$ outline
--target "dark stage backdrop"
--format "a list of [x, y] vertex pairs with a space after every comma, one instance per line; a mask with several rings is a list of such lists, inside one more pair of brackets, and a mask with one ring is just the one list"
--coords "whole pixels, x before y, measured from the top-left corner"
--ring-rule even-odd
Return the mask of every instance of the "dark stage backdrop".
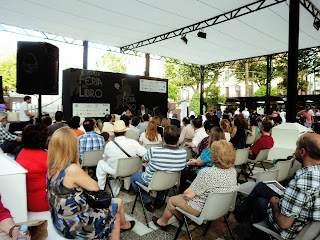
[[[156, 115], [161, 116], [161, 115], [166, 116], [168, 111], [167, 107], [168, 89], [168, 80], [149, 77], [123, 74], [107, 72], [94, 71], [70, 68], [63, 71], [63, 97], [62, 101], [65, 120], [69, 120], [74, 115], [73, 108], [74, 104], [79, 103], [96, 103], [97, 105], [110, 104], [110, 113], [120, 114], [128, 109], [135, 115], [137, 115], [141, 104], [143, 104]], [[96, 116], [92, 115], [92, 117], [99, 117], [101, 116]]]

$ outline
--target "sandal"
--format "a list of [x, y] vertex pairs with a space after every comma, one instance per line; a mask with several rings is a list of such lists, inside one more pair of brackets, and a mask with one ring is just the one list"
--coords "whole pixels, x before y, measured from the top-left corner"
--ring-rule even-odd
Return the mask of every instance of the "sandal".
[[130, 227], [125, 229], [120, 229], [121, 232], [129, 231], [133, 229], [136, 223], [135, 221], [130, 221]]

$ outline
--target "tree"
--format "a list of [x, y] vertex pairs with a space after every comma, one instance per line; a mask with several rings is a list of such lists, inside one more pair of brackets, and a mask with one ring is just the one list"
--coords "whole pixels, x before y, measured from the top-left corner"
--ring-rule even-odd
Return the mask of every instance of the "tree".
[[177, 86], [170, 83], [168, 83], [168, 98], [172, 100], [177, 101], [179, 97], [179, 92], [180, 92]]
[[191, 110], [195, 112], [195, 116], [198, 116], [200, 112], [200, 94], [199, 92], [195, 92], [192, 97], [190, 101], [190, 106]]
[[208, 105], [208, 107], [212, 107], [220, 102], [224, 103], [226, 101], [226, 97], [222, 95], [220, 95], [220, 87], [217, 86], [213, 84], [209, 86], [205, 89], [205, 95], [206, 97], [204, 99], [205, 101]]
[[125, 73], [127, 68], [126, 63], [126, 57], [121, 55], [117, 53], [111, 52], [107, 52], [99, 58], [96, 62], [96, 69], [102, 71], [107, 71], [119, 73]]
[[3, 90], [6, 94], [12, 89], [16, 89], [16, 54], [8, 54], [3, 56], [0, 59], [0, 76], [2, 76], [3, 86]]
[[[253, 95], [255, 97], [259, 97], [266, 96], [266, 86], [264, 85], [260, 87]], [[270, 95], [272, 96], [276, 96], [280, 95], [278, 93], [278, 89], [276, 88], [271, 88], [271, 90]]]
[[[256, 63], [250, 63], [249, 66], [249, 82], [254, 83], [255, 83], [260, 87], [266, 84], [267, 72], [267, 67], [265, 62], [258, 62]], [[244, 82], [245, 80], [245, 64], [238, 64], [235, 69], [233, 69], [235, 75], [239, 82]]]

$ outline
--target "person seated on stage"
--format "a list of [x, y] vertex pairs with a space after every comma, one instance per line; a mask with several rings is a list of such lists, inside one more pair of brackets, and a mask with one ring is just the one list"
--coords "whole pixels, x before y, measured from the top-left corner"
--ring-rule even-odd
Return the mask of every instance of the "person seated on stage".
[[84, 152], [89, 151], [96, 150], [100, 150], [104, 149], [105, 142], [103, 137], [99, 135], [94, 132], [94, 123], [92, 119], [86, 119], [83, 124], [84, 127], [86, 131], [87, 132], [83, 135], [79, 136], [79, 145], [80, 159], [83, 159]]
[[[214, 141], [218, 141], [224, 139], [225, 139], [225, 135], [222, 129], [218, 127], [212, 127], [209, 133], [209, 139], [208, 143], [206, 147], [202, 152], [200, 156], [196, 159], [190, 159], [186, 164], [190, 167], [185, 169], [181, 172], [180, 184], [179, 189], [179, 193], [183, 193], [190, 185], [190, 183], [186, 180], [193, 181], [202, 168], [211, 167], [213, 166], [213, 164], [210, 157], [211, 146]], [[193, 169], [189, 169], [193, 167], [194, 166], [200, 166], [200, 168], [195, 171]]]
[[78, 116], [73, 116], [70, 120], [68, 125], [69, 125], [70, 128], [75, 132], [78, 137], [86, 133], [84, 133], [84, 132], [78, 129], [80, 126], [80, 117]]
[[198, 149], [198, 146], [202, 140], [206, 137], [208, 137], [208, 135], [205, 130], [202, 124], [202, 118], [198, 118], [200, 117], [193, 119], [193, 125], [195, 132], [194, 138], [193, 138], [192, 142], [186, 142], [183, 147], [189, 146], [193, 148], [193, 151], [197, 153]]
[[0, 196], [0, 231], [4, 232], [10, 236], [13, 240], [16, 240], [19, 232], [20, 226], [15, 224], [15, 223], [12, 216], [11, 215], [10, 211], [6, 208], [3, 205], [1, 201], [1, 193]]
[[260, 127], [260, 131], [262, 135], [250, 148], [249, 151], [249, 158], [253, 160], [256, 158], [260, 150], [265, 149], [271, 149], [274, 145], [274, 141], [272, 137], [269, 133], [269, 132], [271, 129], [271, 123], [268, 121], [263, 121]]
[[183, 219], [183, 215], [175, 209], [178, 207], [187, 212], [195, 216], [199, 216], [205, 204], [208, 195], [213, 192], [225, 193], [230, 192], [235, 192], [237, 189], [237, 173], [233, 166], [236, 158], [236, 152], [231, 143], [224, 140], [212, 142], [211, 149], [211, 160], [213, 164], [213, 167], [204, 168], [200, 171], [195, 179], [188, 189], [185, 190], [183, 194], [171, 197], [168, 202], [165, 211], [160, 219], [154, 216], [153, 216], [152, 220], [156, 226], [160, 227], [162, 230], [166, 230], [170, 218], [174, 215], [181, 221]]
[[148, 125], [145, 132], [144, 132], [140, 135], [139, 142], [142, 146], [145, 146], [149, 144], [161, 144], [162, 142], [162, 138], [160, 134], [158, 133], [157, 128], [157, 124], [152, 120], [150, 120]]
[[38, 124], [30, 124], [25, 127], [22, 134], [22, 138], [23, 148], [18, 157], [16, 161], [29, 172], [26, 174], [27, 194], [27, 207], [29, 211], [38, 212], [45, 211], [49, 211], [49, 206], [48, 201], [46, 197], [47, 193], [46, 181], [47, 165], [47, 153], [44, 149], [46, 145], [49, 134], [48, 128], [45, 125], [37, 123]]
[[[294, 239], [299, 233], [309, 222], [320, 221], [320, 136], [314, 133], [306, 133], [300, 136], [296, 143], [295, 159], [303, 164], [303, 168], [297, 171], [294, 178], [289, 183], [281, 197], [262, 182], [258, 183], [244, 202], [234, 210], [235, 219], [239, 222], [251, 221], [255, 222], [265, 221], [268, 227], [280, 234], [283, 239]], [[254, 240], [259, 238], [250, 238]]]
[[149, 116], [148, 114], [144, 114], [142, 117], [142, 123], [141, 121], [137, 127], [139, 130], [140, 135], [144, 132], [145, 132], [146, 129], [149, 123]]
[[190, 119], [189, 117], [185, 117], [182, 122], [183, 122], [184, 127], [183, 127], [179, 138], [178, 145], [181, 145], [185, 139], [192, 140], [195, 134], [194, 132], [194, 128], [190, 125]]
[[70, 239], [120, 239], [120, 231], [127, 231], [132, 229], [135, 225], [135, 221], [126, 221], [124, 212], [124, 208], [122, 199], [116, 198], [112, 198], [109, 208], [99, 209], [101, 208], [91, 208], [87, 202], [84, 191], [99, 191], [98, 183], [81, 169], [79, 161], [79, 152], [78, 139], [75, 133], [69, 127], [64, 127], [59, 129], [53, 134], [49, 144], [48, 159], [48, 169], [47, 178], [48, 198], [53, 225], [59, 234], [64, 237]]
[[[203, 150], [207, 148], [208, 146], [209, 137], [210, 131], [214, 126], [215, 128], [215, 126], [214, 122], [210, 121], [209, 122], [208, 120], [204, 122], [204, 128], [208, 136], [202, 139], [198, 146], [198, 151], [197, 155], [200, 156]], [[219, 127], [219, 126], [220, 125], [216, 126]]]
[[[153, 176], [154, 172], [158, 171], [173, 172], [181, 171], [185, 167], [187, 154], [185, 150], [177, 146], [181, 130], [177, 127], [173, 125], [169, 125], [164, 130], [164, 140], [165, 144], [160, 147], [153, 147], [148, 149], [147, 153], [143, 156], [142, 161], [146, 163], [146, 167], [145, 172], [140, 172], [136, 173], [131, 176], [131, 183], [135, 191], [138, 192], [138, 187], [136, 181], [146, 186], [149, 185]], [[146, 207], [148, 211], [153, 211], [154, 208], [161, 208], [161, 203], [165, 196], [165, 191], [158, 191], [154, 205], [151, 202], [149, 194], [143, 191], [142, 194], [142, 200]]]
[[146, 109], [145, 105], [142, 104], [140, 107], [140, 109], [138, 111], [138, 117], [143, 118], [143, 115], [147, 114], [147, 115], [151, 114], [149, 115], [153, 115], [153, 112], [147, 108]]
[[63, 112], [61, 111], [57, 111], [55, 114], [55, 123], [49, 126], [49, 129], [50, 133], [49, 131], [50, 136], [58, 129], [62, 127], [68, 126], [66, 124], [62, 122], [63, 120]]
[[19, 137], [10, 133], [6, 130], [5, 131], [5, 127], [7, 123], [7, 113], [3, 112], [0, 112], [0, 147], [3, 151], [5, 153], [10, 153], [14, 155], [16, 160], [18, 155], [22, 149], [21, 137]]

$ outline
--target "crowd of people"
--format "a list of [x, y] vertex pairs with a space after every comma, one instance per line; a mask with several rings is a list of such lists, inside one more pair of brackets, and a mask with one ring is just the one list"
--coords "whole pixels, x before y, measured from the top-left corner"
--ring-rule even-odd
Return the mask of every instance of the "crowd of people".
[[[208, 195], [212, 192], [233, 192], [237, 190], [237, 175], [234, 165], [236, 158], [236, 150], [248, 147], [246, 143], [246, 137], [262, 135], [250, 146], [248, 158], [255, 159], [260, 150], [273, 148], [274, 143], [271, 133], [272, 127], [280, 124], [285, 114], [277, 114], [261, 116], [255, 112], [250, 113], [246, 108], [241, 113], [239, 108], [232, 115], [227, 110], [223, 113], [212, 112], [198, 117], [192, 116], [183, 118], [181, 125], [175, 112], [170, 119], [152, 115], [142, 106], [140, 115], [134, 116], [128, 111], [121, 116], [109, 114], [98, 120], [76, 116], [65, 122], [61, 111], [56, 111], [54, 124], [48, 117], [43, 118], [41, 123], [26, 123], [21, 138], [11, 134], [4, 129], [7, 119], [6, 112], [0, 112], [0, 135], [7, 134], [6, 138], [2, 137], [1, 149], [10, 147], [18, 163], [27, 170], [27, 206], [29, 211], [37, 212], [50, 210], [54, 226], [59, 234], [67, 238], [100, 238], [120, 239], [120, 231], [127, 231], [134, 228], [135, 222], [125, 220], [123, 200], [119, 198], [113, 198], [108, 209], [99, 209], [90, 207], [86, 200], [85, 191], [106, 190], [107, 174], [114, 175], [116, 171], [118, 160], [123, 158], [140, 156], [145, 166], [144, 171], [135, 173], [131, 177], [124, 179], [124, 188], [138, 190], [137, 182], [148, 187], [155, 171], [181, 172], [180, 184], [178, 188], [179, 195], [170, 197], [161, 218], [154, 216], [152, 220], [156, 226], [166, 231], [169, 218], [175, 215], [179, 221], [183, 216], [175, 209], [177, 207], [195, 216], [200, 215]], [[303, 163], [304, 167], [289, 184], [283, 198], [266, 191], [259, 183], [244, 203], [236, 209], [234, 215], [239, 222], [247, 221], [253, 213], [255, 219], [266, 220], [270, 226], [283, 236], [294, 238], [307, 222], [320, 219], [319, 189], [320, 185], [319, 177], [320, 155], [320, 138], [315, 134], [308, 133], [298, 139], [295, 158]], [[96, 169], [96, 181], [80, 168], [85, 151], [104, 150]], [[152, 212], [163, 207], [165, 191], [158, 191], [154, 202], [147, 192], [142, 191], [142, 200], [147, 210]], [[111, 180], [111, 190], [114, 196], [118, 196], [121, 186], [120, 180]], [[192, 158], [187, 159], [187, 148], [192, 149]], [[7, 232], [15, 230], [12, 221], [10, 226], [5, 228]], [[0, 228], [2, 231], [2, 219], [0, 211]], [[246, 166], [242, 167], [246, 172]], [[256, 216], [256, 212], [262, 213]], [[269, 199], [271, 204], [268, 208]]]

